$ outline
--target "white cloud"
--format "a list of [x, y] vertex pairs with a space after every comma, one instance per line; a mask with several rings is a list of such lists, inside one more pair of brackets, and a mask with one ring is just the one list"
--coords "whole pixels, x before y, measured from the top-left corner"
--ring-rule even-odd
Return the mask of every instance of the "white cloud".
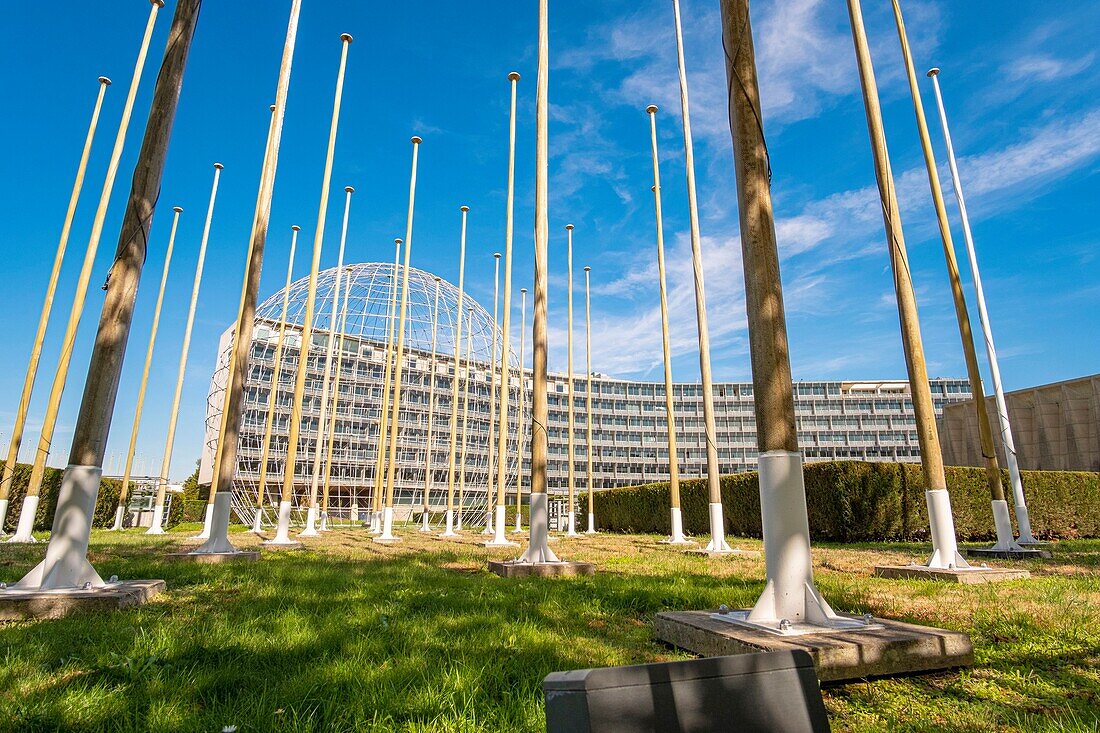
[[[879, 200], [875, 186], [839, 192], [807, 203], [799, 214], [776, 221], [783, 266], [787, 311], [812, 312], [851, 307], [854, 299], [863, 305], [853, 309], [875, 320], [896, 309], [893, 290], [851, 290], [839, 285], [837, 264], [867, 255], [886, 259]], [[1099, 108], [1069, 120], [1054, 121], [1032, 131], [1027, 139], [993, 150], [959, 159], [973, 218], [978, 220], [1041, 195], [1053, 182], [1093, 161], [1100, 153], [1100, 139], [1094, 133], [1100, 126]], [[594, 319], [594, 361], [602, 371], [622, 376], [645, 374], [660, 366], [660, 316], [657, 296], [655, 256], [647, 251], [626, 265], [620, 277], [596, 285], [602, 302], [626, 301], [601, 310]], [[739, 236], [703, 236], [708, 310], [714, 355], [730, 356], [743, 350], [745, 324], [743, 279]], [[672, 351], [678, 354], [697, 350], [690, 247], [686, 232], [669, 237], [673, 243], [668, 249], [668, 284]], [[928, 206], [928, 186], [924, 167], [908, 169], [895, 178], [903, 209]], [[805, 363], [826, 366], [821, 360]]]
[[1071, 59], [1059, 58], [1046, 54], [1030, 54], [1014, 59], [1008, 66], [1006, 73], [1007, 78], [1012, 81], [1036, 80], [1046, 82], [1062, 79], [1078, 75], [1092, 66], [1096, 56], [1095, 52], [1091, 52], [1079, 57]]

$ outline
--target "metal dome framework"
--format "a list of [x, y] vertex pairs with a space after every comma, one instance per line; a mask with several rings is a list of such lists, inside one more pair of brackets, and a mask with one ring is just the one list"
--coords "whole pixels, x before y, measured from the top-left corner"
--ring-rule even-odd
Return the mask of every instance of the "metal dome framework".
[[[319, 273], [292, 503], [302, 518], [309, 495], [318, 447], [321, 451], [320, 482], [330, 481], [329, 517], [333, 521], [354, 521], [368, 509], [376, 488], [386, 340], [392, 296], [400, 298], [402, 268], [391, 263], [362, 263], [344, 266], [337, 300], [337, 267]], [[504, 342], [491, 314], [466, 293], [462, 298], [463, 327], [460, 374], [455, 375], [455, 344], [460, 306], [457, 287], [440, 278], [429, 505], [434, 516], [446, 510], [451, 407], [457, 388], [459, 411], [456, 468], [456, 508], [461, 481], [465, 479], [465, 520], [472, 523], [484, 518], [490, 470], [495, 483], [495, 465], [489, 466], [491, 423], [496, 436], [497, 414], [490, 414], [494, 383], [499, 390], [499, 349]], [[436, 275], [410, 266], [395, 488], [395, 509], [399, 517], [418, 512], [423, 500], [426, 481], [427, 435]], [[257, 493], [284, 291], [280, 289], [257, 308], [248, 374], [246, 379], [237, 466], [233, 486], [235, 511], [243, 522], [252, 522]], [[263, 500], [266, 512], [277, 503], [283, 479], [294, 382], [298, 367], [309, 277], [290, 284], [287, 323]], [[518, 471], [517, 449], [520, 387], [518, 356], [509, 348], [509, 401], [506, 475], [508, 496], [514, 495]], [[207, 416], [207, 443], [212, 451], [216, 446], [231, 339], [223, 338]], [[330, 368], [329, 402], [323, 427], [319, 422], [328, 339], [334, 332], [337, 339]], [[324, 465], [334, 394], [336, 415], [331, 466]], [[463, 432], [463, 406], [468, 398], [468, 419]], [[492, 358], [494, 329], [499, 343], [496, 358]], [[334, 390], [337, 365], [340, 370], [339, 391]]]

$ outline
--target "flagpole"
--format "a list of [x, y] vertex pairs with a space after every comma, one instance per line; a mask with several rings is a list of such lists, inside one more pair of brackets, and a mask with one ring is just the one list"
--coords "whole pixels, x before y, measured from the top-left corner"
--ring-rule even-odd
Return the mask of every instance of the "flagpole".
[[374, 481], [374, 491], [372, 495], [372, 511], [369, 531], [378, 535], [382, 532], [381, 521], [385, 484], [385, 465], [389, 419], [389, 410], [393, 359], [392, 354], [395, 324], [401, 249], [403, 239], [395, 239], [395, 254], [392, 275], [392, 283], [387, 321], [387, 328], [384, 352], [383, 386], [380, 420], [380, 424]]
[[163, 0], [153, 0], [115, 140], [98, 206], [94, 217], [90, 236], [62, 342], [62, 348], [48, 398], [39, 439], [15, 535], [8, 541], [14, 543], [36, 543], [32, 533], [47, 461], [51, 448], [61, 401], [66, 384], [79, 324], [82, 316], [90, 280], [128, 130], [158, 11], [163, 5]]
[[539, 0], [539, 10], [536, 95], [536, 137], [534, 251], [534, 313], [532, 333], [533, 356], [532, 423], [531, 429], [530, 540], [528, 547], [517, 562], [527, 565], [559, 561], [548, 545], [547, 463], [548, 459], [547, 328], [548, 192], [548, 87], [549, 65], [548, 0]]
[[398, 322], [397, 342], [393, 373], [393, 394], [388, 451], [388, 474], [386, 478], [386, 501], [383, 513], [382, 534], [374, 539], [378, 542], [394, 542], [399, 540], [393, 533], [394, 500], [397, 466], [397, 444], [400, 425], [401, 390], [405, 344], [405, 326], [408, 307], [409, 279], [419, 146], [423, 142], [419, 136], [412, 136], [411, 141], [413, 148], [408, 203], [401, 293]]
[[40, 361], [45, 336], [55, 296], [61, 268], [66, 250], [73, 220], [82, 189], [88, 162], [106, 90], [111, 83], [109, 78], [102, 76], [98, 80], [100, 85], [65, 216], [35, 336], [20, 398], [12, 428], [11, 440], [0, 478], [0, 537], [6, 537], [5, 526], [10, 494], [25, 427], [27, 414]]
[[[123, 521], [137, 441], [151, 366], [166, 286], [182, 207], [173, 207], [174, 214], [160, 281], [137, 399], [125, 466], [112, 530], [121, 530]], [[216, 172], [220, 172], [221, 164], [215, 164]]]
[[963, 351], [977, 417], [980, 449], [986, 465], [986, 481], [990, 494], [993, 519], [997, 542], [990, 550], [1000, 552], [1019, 552], [1024, 550], [1014, 540], [1010, 515], [1004, 492], [988, 414], [984, 400], [984, 393], [968, 310], [962, 285], [947, 213], [927, 123], [901, 9], [897, 0], [893, 0], [892, 5], [916, 119], [930, 190], [942, 243]]
[[667, 425], [670, 485], [670, 514], [671, 536], [661, 542], [669, 545], [694, 544], [684, 536], [680, 500], [680, 488], [672, 373], [666, 281], [660, 172], [656, 123], [657, 105], [650, 105], [645, 109], [650, 119], [650, 126], [654, 184], [652, 190], [654, 194], [656, 225], [656, 238], [664, 372], [666, 424]]
[[958, 552], [952, 513], [938, 436], [919, 323], [919, 319], [892, 171], [890, 165], [877, 88], [859, 0], [847, 0], [883, 216], [899, 314], [903, 347], [909, 379], [924, 478], [933, 552], [926, 567], [940, 569], [968, 569], [969, 565]]
[[326, 352], [324, 362], [320, 405], [314, 451], [311, 484], [305, 529], [298, 535], [307, 537], [319, 535], [316, 527], [318, 516], [318, 492], [327, 432], [326, 428], [329, 397], [332, 379], [332, 361], [337, 337], [343, 273], [343, 265], [351, 200], [354, 188], [346, 185], [342, 226], [334, 284], [330, 297], [332, 301], [329, 320], [329, 332], [326, 342]]
[[251, 530], [255, 535], [262, 531], [262, 511], [265, 497], [271, 444], [271, 438], [277, 406], [277, 398], [281, 378], [287, 323], [287, 316], [298, 235], [300, 227], [293, 224], [285, 287], [283, 291], [283, 302], [279, 325], [279, 330], [273, 364], [272, 378], [267, 409], [256, 501], [256, 512]]
[[437, 361], [438, 318], [441, 278], [437, 276], [435, 280], [435, 293], [432, 314], [432, 342], [429, 375], [429, 403], [427, 419], [426, 449], [425, 460], [425, 484], [424, 489], [422, 522], [419, 532], [431, 532], [430, 521], [430, 494], [433, 482], [433, 433], [435, 402]]
[[525, 416], [526, 410], [526, 386], [525, 361], [527, 298], [527, 288], [521, 288], [521, 344], [519, 364], [519, 381], [520, 403], [516, 422], [517, 466], [515, 516], [515, 526], [512, 533], [522, 533], [522, 475], [524, 451], [524, 438], [527, 428]]
[[699, 350], [700, 369], [707, 462], [707, 477], [711, 539], [705, 550], [711, 553], [729, 553], [733, 551], [725, 540], [725, 526], [716, 440], [716, 424], [714, 412], [709, 332], [704, 285], [703, 258], [701, 248], [694, 162], [693, 142], [690, 120], [690, 110], [680, 14], [679, 0], [673, 0], [681, 105], [686, 166], [690, 232]]
[[[323, 472], [324, 476], [320, 509], [320, 520], [319, 531], [329, 531], [328, 520], [328, 510], [330, 494], [332, 466], [340, 389], [341, 381], [345, 338], [347, 326], [347, 311], [351, 289], [350, 284], [351, 269], [348, 267], [347, 275], [348, 281], [345, 288], [340, 312], [338, 332], [338, 343], [336, 351], [336, 363], [332, 389], [331, 408], [329, 412], [329, 423], [326, 431], [327, 439]], [[343, 229], [346, 235], [346, 221]]]
[[492, 351], [489, 360], [489, 377], [490, 407], [488, 424], [489, 428], [487, 444], [488, 453], [487, 468], [486, 501], [486, 525], [482, 534], [494, 534], [493, 525], [493, 515], [495, 455], [495, 439], [494, 422], [496, 418], [497, 398], [496, 371], [497, 348], [499, 344], [498, 329], [500, 253], [494, 253], [495, 266], [494, 285], [494, 298]]
[[465, 494], [467, 475], [467, 456], [469, 441], [469, 434], [468, 425], [469, 411], [472, 356], [472, 325], [473, 307], [468, 307], [467, 313], [466, 351], [461, 434], [460, 476], [459, 487], [459, 504], [456, 531], [462, 532], [463, 522], [466, 505]]
[[455, 526], [455, 493], [458, 426], [458, 407], [462, 349], [461, 348], [463, 327], [464, 287], [464, 272], [466, 249], [467, 218], [469, 206], [460, 206], [461, 215], [460, 254], [459, 261], [458, 296], [456, 308], [456, 321], [454, 335], [454, 363], [449, 434], [449, 450], [447, 507], [445, 519], [445, 531], [440, 535], [444, 537], [452, 537], [456, 535]]
[[[505, 531], [507, 450], [509, 430], [509, 407], [511, 376], [509, 355], [510, 351], [512, 260], [514, 221], [515, 140], [517, 83], [521, 76], [513, 70], [508, 76], [511, 91], [510, 98], [508, 170], [505, 239], [505, 265], [502, 328], [502, 347], [500, 361], [501, 380], [498, 419], [499, 433], [497, 447], [497, 491], [494, 530], [494, 538], [487, 544], [491, 546], [503, 546], [515, 544], [508, 540]], [[517, 517], [519, 504], [517, 499]]]
[[297, 546], [301, 543], [288, 537], [302, 418], [305, 385], [308, 373], [309, 352], [312, 342], [317, 281], [325, 227], [333, 163], [336, 143], [348, 49], [353, 39], [351, 35], [346, 33], [339, 36], [342, 43], [321, 191], [317, 223], [315, 232], [306, 303], [300, 339], [299, 355], [288, 435], [288, 443], [275, 537], [264, 543], [270, 546]]
[[[952, 177], [953, 188], [960, 214], [975, 292], [995, 397], [999, 426], [1011, 483], [1019, 534], [1017, 543], [1021, 545], [1039, 544], [1032, 531], [1006, 402], [982, 283], [974, 243], [957, 163], [938, 80], [939, 68], [934, 68], [927, 73], [932, 80]], [[984, 394], [974, 394], [975, 401], [984, 404]]]

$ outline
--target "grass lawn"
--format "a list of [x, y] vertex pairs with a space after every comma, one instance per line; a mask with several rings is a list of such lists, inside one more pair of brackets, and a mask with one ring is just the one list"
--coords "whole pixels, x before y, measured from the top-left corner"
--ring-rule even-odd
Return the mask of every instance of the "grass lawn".
[[[600, 572], [595, 578], [504, 580], [485, 571], [485, 559], [516, 554], [480, 547], [480, 536], [445, 543], [404, 530], [405, 542], [394, 547], [372, 544], [363, 530], [341, 530], [311, 541], [305, 551], [268, 552], [253, 564], [195, 565], [163, 561], [162, 553], [177, 548], [194, 529], [152, 540], [139, 532], [93, 534], [91, 559], [103, 577], [165, 578], [169, 590], [144, 607], [110, 614], [0, 625], [0, 730], [218, 731], [233, 725], [240, 731], [544, 731], [541, 681], [550, 671], [686, 658], [652, 640], [651, 618], [659, 610], [751, 605], [763, 587], [763, 559], [697, 558], [654, 544], [654, 536], [609, 536], [556, 542], [556, 551], [565, 558], [594, 561]], [[826, 704], [836, 731], [1100, 731], [1100, 540], [1058, 543], [1053, 561], [1016, 563], [1033, 572], [1032, 580], [971, 587], [870, 578], [875, 563], [923, 559], [926, 548], [917, 545], [823, 546], [815, 549], [818, 585], [834, 608], [968, 631], [976, 646], [976, 665], [958, 672], [855, 683], [825, 689]], [[0, 545], [0, 580], [14, 581], [43, 556], [44, 548]], [[253, 536], [238, 532], [233, 539], [241, 548], [258, 544]], [[760, 542], [741, 540], [739, 546], [759, 550]]]

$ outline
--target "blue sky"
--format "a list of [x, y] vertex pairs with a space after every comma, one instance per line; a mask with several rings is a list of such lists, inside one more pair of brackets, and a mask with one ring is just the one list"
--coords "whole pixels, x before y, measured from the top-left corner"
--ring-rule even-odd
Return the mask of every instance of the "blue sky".
[[[351, 261], [389, 260], [393, 237], [403, 235], [411, 134], [422, 135], [413, 264], [456, 280], [459, 205], [471, 205], [467, 282], [474, 296], [491, 307], [493, 252], [503, 247], [509, 70], [520, 71], [515, 270], [516, 296], [531, 278], [536, 3], [508, 1], [396, 3], [304, 0], [261, 296], [277, 291], [284, 277], [291, 223], [303, 226], [300, 252], [312, 241], [341, 31], [353, 34], [322, 265], [335, 265], [343, 185], [355, 185], [348, 246]], [[940, 66], [1007, 388], [1019, 388], [1098, 371], [1100, 138], [1100, 64], [1094, 42], [1100, 7], [1087, 0], [1043, 3], [907, 2], [907, 19], [918, 70]], [[551, 3], [551, 369], [564, 369], [564, 224], [575, 223], [578, 324], [582, 324], [582, 266], [593, 265], [593, 368], [616, 376], [661, 379], [647, 103], [658, 103], [676, 379], [698, 379], [671, 6], [667, 0], [556, 1]], [[888, 262], [844, 3], [821, 0], [756, 0], [752, 7], [775, 200], [794, 374], [797, 379], [899, 378], [905, 375]], [[125, 450], [173, 205], [184, 206], [138, 452], [146, 461], [159, 460], [213, 161], [225, 163], [184, 395], [173, 476], [186, 476], [199, 452], [205, 398], [218, 336], [235, 314], [267, 120], [286, 23], [287, 0], [205, 3], [183, 89], [108, 453]], [[21, 3], [7, 8], [0, 32], [0, 61], [9, 72], [0, 138], [8, 141], [0, 187], [0, 250], [7, 280], [8, 359], [0, 374], [0, 430], [6, 447], [38, 312], [100, 74], [112, 78], [59, 289], [22, 458], [30, 456], [146, 13], [144, 2], [106, 0], [98, 3]], [[739, 240], [716, 1], [683, 0], [715, 375], [722, 380], [749, 380]], [[867, 2], [865, 7], [918, 297], [931, 375], [965, 374], [940, 246], [888, 3]], [[102, 298], [101, 283], [113, 251], [173, 6], [170, 1], [158, 23], [89, 294], [50, 464], [65, 461]], [[946, 162], [930, 87], [922, 88], [940, 163]], [[300, 254], [295, 277], [307, 274], [306, 257]]]

